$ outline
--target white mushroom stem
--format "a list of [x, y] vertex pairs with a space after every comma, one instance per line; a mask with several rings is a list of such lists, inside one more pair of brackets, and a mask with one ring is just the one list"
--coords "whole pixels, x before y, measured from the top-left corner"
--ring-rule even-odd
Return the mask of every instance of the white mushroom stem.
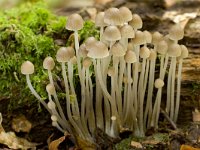
[[110, 134], [109, 135], [114, 138], [118, 137], [118, 133], [119, 135], [118, 130], [117, 118], [114, 116], [112, 116], [111, 119], [112, 122], [111, 127]]
[[104, 27], [102, 25], [100, 28], [100, 41], [102, 41], [102, 37], [104, 29]]
[[174, 118], [174, 122], [177, 122], [179, 109], [180, 101], [180, 97], [181, 83], [181, 78], [182, 64], [183, 60], [182, 57], [179, 61], [178, 71], [177, 84], [177, 91], [176, 102], [175, 109]]
[[171, 101], [170, 116], [171, 119], [173, 119], [174, 115], [174, 93], [175, 89], [174, 91], [175, 87], [175, 80], [176, 66], [176, 57], [172, 57], [172, 73], [171, 86], [172, 84], [171, 89], [171, 95], [170, 93], [171, 97], [171, 99], [170, 97]]
[[36, 92], [31, 83], [29, 74], [26, 74], [26, 79], [28, 86], [32, 93], [39, 101], [40, 102], [41, 102], [46, 109], [50, 112], [51, 112], [47, 106], [47, 103], [46, 105], [45, 101], [42, 100], [42, 99], [37, 92]]
[[[66, 121], [66, 118], [63, 111], [57, 96], [56, 90], [53, 95], [56, 103], [56, 105], [58, 108], [58, 110], [60, 114], [62, 119]], [[54, 84], [52, 75], [51, 70], [48, 69], [48, 74], [50, 83], [55, 87]]]

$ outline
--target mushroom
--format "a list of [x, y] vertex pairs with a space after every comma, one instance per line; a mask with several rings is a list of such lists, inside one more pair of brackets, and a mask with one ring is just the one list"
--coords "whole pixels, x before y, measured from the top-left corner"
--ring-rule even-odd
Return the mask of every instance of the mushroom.
[[104, 17], [105, 13], [103, 12], [99, 12], [96, 16], [95, 21], [95, 25], [96, 27], [100, 27], [100, 41], [102, 41], [102, 37], [105, 25], [106, 27], [107, 25], [104, 21]]

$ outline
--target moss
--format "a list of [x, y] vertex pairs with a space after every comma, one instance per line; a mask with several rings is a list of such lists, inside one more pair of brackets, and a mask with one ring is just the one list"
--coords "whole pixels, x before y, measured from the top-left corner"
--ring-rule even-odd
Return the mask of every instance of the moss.
[[[65, 16], [58, 16], [52, 13], [48, 8], [43, 2], [38, 2], [34, 3], [26, 3], [16, 8], [10, 9], [0, 13], [0, 68], [0, 97], [10, 97], [10, 109], [14, 109], [21, 106], [33, 103], [35, 99], [31, 94], [27, 87], [25, 83], [25, 78], [20, 72], [20, 67], [23, 61], [28, 60], [32, 61], [35, 65], [36, 73], [31, 77], [34, 86], [41, 96], [45, 99], [46, 97], [45, 87], [47, 80], [47, 75], [42, 66], [43, 59], [47, 56], [55, 56], [57, 50], [59, 46], [54, 43], [54, 40], [61, 39], [67, 42], [68, 38], [71, 33], [65, 29], [66, 20], [67, 20]], [[95, 35], [95, 37], [98, 33], [94, 26], [94, 23], [89, 21], [85, 23], [84, 29], [80, 31], [82, 41], [89, 36]], [[58, 68], [55, 72], [59, 72]]]

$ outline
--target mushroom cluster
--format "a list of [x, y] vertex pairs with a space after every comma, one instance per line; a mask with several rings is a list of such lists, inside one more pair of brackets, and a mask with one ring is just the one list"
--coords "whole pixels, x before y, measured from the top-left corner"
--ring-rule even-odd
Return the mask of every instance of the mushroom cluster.
[[[173, 26], [168, 35], [163, 35], [158, 32], [151, 33], [147, 31], [141, 31], [143, 23], [139, 15], [133, 13], [125, 6], [120, 8], [110, 8], [103, 12], [99, 12], [96, 17], [95, 23], [96, 27], [100, 29], [100, 40], [90, 37], [79, 45], [78, 32], [83, 26], [83, 20], [81, 16], [77, 14], [73, 14], [69, 16], [65, 29], [74, 31], [74, 37], [75, 47], [60, 47], [57, 52], [56, 59], [61, 65], [66, 98], [66, 112], [64, 112], [58, 98], [52, 75], [52, 71], [55, 67], [55, 63], [52, 57], [46, 57], [43, 63], [43, 67], [48, 71], [49, 83], [46, 87], [48, 95], [48, 102], [43, 101], [34, 89], [31, 84], [29, 75], [34, 72], [34, 65], [29, 61], [24, 62], [21, 67], [21, 72], [26, 75], [27, 83], [31, 91], [35, 96], [51, 114], [52, 125], [62, 132], [67, 132], [72, 135], [72, 139], [81, 138], [95, 144], [95, 132], [98, 127], [108, 135], [114, 138], [118, 137], [120, 132], [127, 129], [132, 131], [135, 136], [144, 137], [146, 129], [153, 127], [157, 128], [160, 111], [160, 107], [162, 98], [162, 89], [165, 85], [164, 81], [165, 75], [168, 69], [168, 64], [170, 64], [169, 69], [167, 85], [167, 92], [166, 111], [172, 119], [176, 122], [178, 113], [180, 98], [182, 60], [188, 56], [188, 51], [186, 47], [178, 44], [178, 40], [182, 39], [184, 34], [183, 29], [178, 25]], [[80, 82], [81, 99], [78, 99], [74, 84], [74, 69], [77, 65], [78, 71], [78, 75]], [[159, 70], [155, 73], [156, 60], [159, 60]], [[176, 74], [176, 67], [178, 63], [177, 81], [175, 78]], [[156, 95], [154, 100], [153, 92]], [[175, 88], [177, 91], [175, 96]]]

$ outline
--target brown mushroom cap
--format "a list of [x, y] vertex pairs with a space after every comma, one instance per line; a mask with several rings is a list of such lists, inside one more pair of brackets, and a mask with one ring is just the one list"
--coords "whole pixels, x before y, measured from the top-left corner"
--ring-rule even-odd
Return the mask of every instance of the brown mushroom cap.
[[140, 16], [136, 14], [133, 14], [132, 19], [129, 23], [134, 29], [141, 29], [143, 25], [143, 24], [142, 20]]
[[124, 20], [118, 8], [110, 8], [106, 10], [105, 13], [104, 18], [104, 22], [109, 25], [122, 25], [124, 22]]
[[147, 58], [150, 60], [156, 60], [157, 56], [157, 54], [154, 50], [150, 50], [150, 56]]
[[103, 38], [108, 41], [116, 41], [121, 39], [121, 34], [119, 30], [116, 26], [110, 26], [106, 27], [106, 28], [103, 34]]
[[184, 29], [178, 24], [175, 25], [170, 29], [169, 34], [169, 38], [176, 41], [182, 39], [184, 36]]
[[32, 62], [28, 61], [25, 61], [21, 66], [21, 73], [25, 75], [33, 74], [34, 72], [34, 64], [33, 66]]
[[66, 27], [67, 30], [72, 30], [73, 31], [82, 29], [83, 27], [84, 22], [82, 17], [78, 14], [73, 14], [69, 16], [67, 20]]
[[92, 65], [92, 60], [90, 58], [86, 57], [83, 61], [83, 67], [86, 68], [90, 67], [91, 63]]
[[125, 55], [124, 58], [127, 63], [133, 63], [137, 62], [137, 58], [135, 52], [130, 50], [127, 50]]
[[74, 49], [71, 47], [62, 47], [57, 51], [56, 58], [58, 62], [68, 62], [74, 55]]
[[85, 43], [84, 43], [80, 45], [78, 52], [81, 57], [86, 57], [88, 52], [88, 50], [86, 48]]
[[55, 64], [55, 63], [52, 57], [49, 56], [45, 58], [43, 62], [43, 68], [48, 70], [52, 70], [54, 68]]
[[109, 54], [108, 48], [103, 42], [99, 41], [97, 41], [93, 47], [89, 50], [87, 56], [91, 58], [97, 59], [100, 58], [104, 58], [110, 55]]
[[128, 22], [131, 21], [133, 16], [132, 17], [132, 13], [129, 8], [128, 8], [124, 6], [122, 7], [120, 7], [119, 10], [124, 20], [124, 22]]

